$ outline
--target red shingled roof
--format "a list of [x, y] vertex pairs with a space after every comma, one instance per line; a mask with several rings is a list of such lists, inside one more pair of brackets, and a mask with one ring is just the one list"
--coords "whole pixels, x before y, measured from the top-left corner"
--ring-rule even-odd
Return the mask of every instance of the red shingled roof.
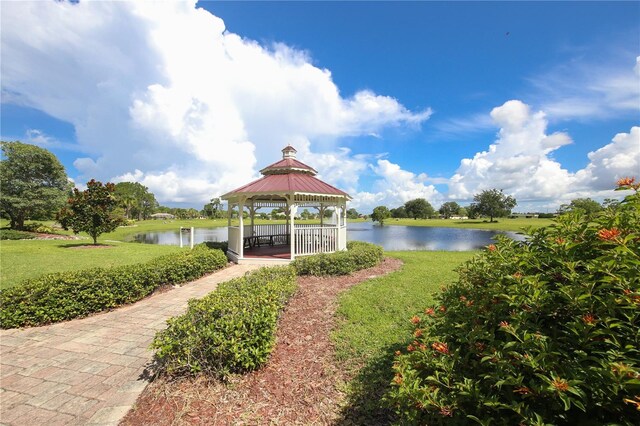
[[307, 171], [313, 174], [313, 175], [317, 174], [317, 171], [311, 167], [293, 158], [285, 158], [266, 167], [260, 171], [263, 174], [285, 173], [291, 169], [298, 169]]
[[232, 194], [245, 193], [264, 193], [269, 194], [285, 192], [311, 193], [316, 194], [336, 195], [349, 197], [348, 194], [322, 181], [311, 175], [299, 173], [291, 173], [287, 174], [275, 174], [267, 175], [257, 180], [232, 191], [222, 197], [226, 197]]

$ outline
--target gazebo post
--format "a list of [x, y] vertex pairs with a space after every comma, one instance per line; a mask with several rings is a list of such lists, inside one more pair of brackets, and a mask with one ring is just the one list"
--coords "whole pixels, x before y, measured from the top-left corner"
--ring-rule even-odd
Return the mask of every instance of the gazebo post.
[[290, 214], [290, 249], [291, 253], [290, 255], [291, 260], [295, 260], [295, 245], [296, 241], [295, 230], [294, 218], [297, 211], [298, 206], [296, 204], [292, 204], [289, 206]]
[[239, 227], [239, 245], [240, 249], [238, 254], [240, 259], [244, 258], [244, 228], [243, 215], [244, 203], [244, 199], [239, 199], [238, 204]]

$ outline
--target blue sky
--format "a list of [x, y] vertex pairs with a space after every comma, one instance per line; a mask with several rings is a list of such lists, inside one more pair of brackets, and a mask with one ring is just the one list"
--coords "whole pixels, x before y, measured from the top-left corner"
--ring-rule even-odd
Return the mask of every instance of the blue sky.
[[[279, 148], [291, 142], [302, 159], [320, 171], [322, 178], [350, 192], [357, 208], [366, 211], [381, 203], [393, 207], [420, 196], [437, 206], [450, 199], [465, 204], [479, 190], [497, 187], [517, 196], [520, 211], [552, 209], [574, 197], [605, 198], [617, 177], [640, 174], [640, 2], [197, 2], [187, 1], [153, 8], [124, 2], [93, 4], [12, 4], [2, 12], [2, 138], [40, 144], [52, 150], [63, 161], [70, 176], [80, 184], [93, 177], [105, 180], [137, 180], [150, 187], [162, 203], [200, 207], [206, 200], [257, 177], [257, 170], [280, 157]], [[42, 28], [35, 34], [25, 34], [22, 28]]]

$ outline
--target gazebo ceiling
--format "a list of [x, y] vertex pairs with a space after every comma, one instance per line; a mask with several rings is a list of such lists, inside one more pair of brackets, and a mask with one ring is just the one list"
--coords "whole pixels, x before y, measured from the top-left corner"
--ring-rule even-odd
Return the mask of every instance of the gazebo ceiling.
[[316, 171], [309, 166], [295, 159], [295, 148], [288, 146], [283, 149], [283, 159], [261, 170], [263, 177], [223, 195], [223, 199], [230, 199], [242, 196], [261, 198], [265, 196], [297, 194], [315, 195], [351, 198], [347, 193], [315, 177]]

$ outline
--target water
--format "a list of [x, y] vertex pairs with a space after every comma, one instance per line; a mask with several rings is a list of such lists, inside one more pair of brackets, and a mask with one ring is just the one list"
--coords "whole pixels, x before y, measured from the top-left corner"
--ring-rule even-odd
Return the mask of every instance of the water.
[[[515, 240], [523, 240], [523, 236], [514, 232], [434, 227], [382, 226], [370, 222], [348, 223], [347, 234], [347, 239], [369, 242], [380, 245], [387, 251], [404, 251], [417, 250], [432, 251], [436, 250], [453, 251], [465, 251], [479, 249], [494, 242], [494, 237], [498, 234], [503, 234]], [[148, 244], [179, 245], [179, 231], [150, 232], [135, 235], [128, 240]], [[195, 228], [195, 244], [207, 241], [227, 241], [228, 235], [226, 226], [216, 228]], [[189, 245], [189, 232], [183, 232], [183, 245]]]

